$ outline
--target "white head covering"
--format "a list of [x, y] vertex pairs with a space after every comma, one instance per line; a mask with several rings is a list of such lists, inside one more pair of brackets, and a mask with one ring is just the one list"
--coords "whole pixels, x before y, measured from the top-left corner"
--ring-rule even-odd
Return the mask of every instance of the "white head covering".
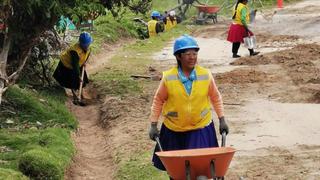
[[175, 16], [175, 11], [170, 11], [169, 14], [171, 16]]

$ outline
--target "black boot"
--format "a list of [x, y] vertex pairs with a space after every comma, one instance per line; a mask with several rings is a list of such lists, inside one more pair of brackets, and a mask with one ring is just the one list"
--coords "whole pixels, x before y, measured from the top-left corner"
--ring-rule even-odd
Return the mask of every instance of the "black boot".
[[231, 57], [236, 58], [242, 57], [238, 55], [238, 51], [240, 47], [240, 44], [242, 43], [238, 42], [234, 42], [232, 45], [232, 50], [233, 56]]
[[258, 52], [254, 52], [254, 50], [252, 49], [248, 49], [250, 53], [250, 56], [254, 56], [259, 54], [261, 52], [256, 51]]
[[234, 53], [232, 57], [234, 58], [238, 58], [242, 56], [236, 54], [235, 54]]

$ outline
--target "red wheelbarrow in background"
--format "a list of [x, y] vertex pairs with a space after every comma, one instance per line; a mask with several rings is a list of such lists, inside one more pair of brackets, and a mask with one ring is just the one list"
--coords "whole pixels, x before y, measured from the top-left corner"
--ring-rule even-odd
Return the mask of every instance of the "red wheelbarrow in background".
[[202, 5], [195, 5], [195, 6], [198, 10], [198, 15], [196, 20], [196, 24], [203, 24], [209, 20], [212, 19], [213, 23], [217, 23], [217, 13], [219, 12], [220, 8], [218, 6], [210, 5], [200, 4]]
[[[160, 158], [166, 169], [171, 178], [175, 180], [195, 180], [200, 177], [203, 179], [209, 178], [218, 179], [223, 179], [226, 173], [234, 154], [236, 150], [230, 147], [225, 147], [205, 148], [184, 150], [166, 151], [162, 151], [162, 150], [159, 139], [156, 138], [157, 143], [161, 150], [161, 151], [156, 153]], [[226, 133], [223, 133], [222, 138], [222, 146], [225, 146]]]

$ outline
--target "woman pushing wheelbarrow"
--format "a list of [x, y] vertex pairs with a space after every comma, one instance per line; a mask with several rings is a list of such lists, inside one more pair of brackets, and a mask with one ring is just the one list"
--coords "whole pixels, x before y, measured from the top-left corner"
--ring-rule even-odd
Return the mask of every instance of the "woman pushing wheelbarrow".
[[[159, 144], [155, 148], [154, 154], [152, 160], [155, 167], [161, 170], [168, 171], [156, 153], [160, 151], [159, 147], [160, 143], [163, 151], [185, 150], [192, 149], [219, 147], [213, 121], [211, 106], [213, 107], [219, 119], [219, 128], [220, 134], [229, 132], [224, 116], [222, 99], [211, 73], [210, 70], [197, 65], [197, 58], [199, 47], [195, 39], [188, 35], [184, 35], [175, 40], [173, 53], [177, 61], [177, 66], [163, 72], [163, 77], [154, 98], [152, 106], [150, 119], [151, 123], [149, 133], [150, 139], [155, 140], [159, 137]], [[160, 133], [157, 127], [159, 117], [161, 113], [164, 118], [163, 124], [161, 126]], [[174, 179], [170, 173], [170, 179]]]

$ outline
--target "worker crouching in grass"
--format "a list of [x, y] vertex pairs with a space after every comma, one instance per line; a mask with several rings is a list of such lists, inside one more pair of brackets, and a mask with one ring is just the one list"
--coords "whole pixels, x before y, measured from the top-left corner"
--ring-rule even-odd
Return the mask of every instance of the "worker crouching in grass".
[[[224, 132], [228, 133], [229, 130], [224, 118], [223, 105], [222, 99], [211, 73], [209, 70], [197, 65], [197, 55], [200, 48], [194, 38], [188, 35], [184, 35], [175, 40], [174, 47], [174, 53], [178, 65], [162, 73], [164, 74], [154, 98], [151, 110], [149, 136], [153, 140], [159, 136], [160, 143], [164, 151], [214, 147], [218, 147], [218, 143], [213, 121], [212, 116], [212, 104], [219, 119], [219, 125], [220, 133]], [[152, 161], [155, 167], [161, 170], [166, 170], [160, 159], [155, 153], [160, 150], [156, 145]], [[161, 112], [164, 120], [159, 133], [157, 125]]]
[[[62, 87], [66, 88], [71, 89], [73, 96], [73, 103], [77, 105], [86, 105], [81, 101], [80, 101], [76, 94], [76, 92], [80, 87], [81, 82], [83, 88], [89, 82], [86, 71], [82, 68], [85, 68], [85, 64], [88, 59], [90, 55], [91, 50], [90, 49], [90, 45], [93, 40], [90, 34], [86, 32], [80, 34], [78, 42], [63, 52], [60, 57], [60, 61], [53, 75], [53, 76]], [[84, 73], [82, 77], [80, 72]], [[81, 94], [79, 97], [81, 98]]]
[[[229, 29], [227, 40], [231, 42], [232, 42], [232, 48], [233, 58], [237, 58], [241, 57], [238, 53], [239, 47], [240, 49], [240, 44], [244, 42], [243, 38], [250, 36], [253, 36], [253, 34], [248, 28], [248, 24], [250, 21], [250, 13], [248, 6], [247, 7], [248, 0], [238, 0], [234, 10], [233, 17], [232, 16], [233, 21]], [[253, 48], [249, 48], [248, 51], [249, 49], [250, 56], [254, 56], [258, 54], [259, 54], [259, 52], [255, 52]]]
[[154, 37], [159, 33], [164, 31], [164, 29], [161, 25], [159, 21], [161, 16], [161, 14], [157, 11], [153, 11], [151, 14], [151, 19], [148, 23], [148, 29], [149, 37]]

